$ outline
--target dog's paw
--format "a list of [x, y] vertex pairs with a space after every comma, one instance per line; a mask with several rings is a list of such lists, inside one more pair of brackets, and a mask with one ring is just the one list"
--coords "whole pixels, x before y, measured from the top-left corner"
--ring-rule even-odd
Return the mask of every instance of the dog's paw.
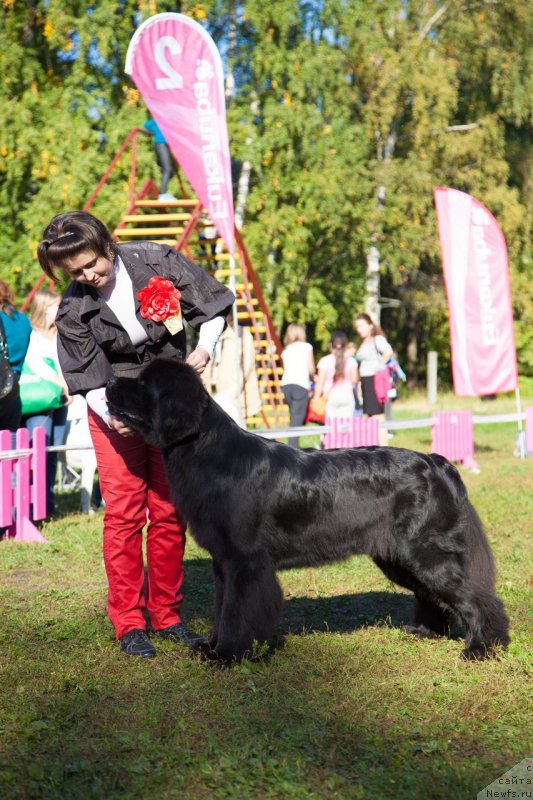
[[481, 661], [487, 659], [490, 655], [486, 648], [465, 648], [461, 653], [461, 660], [466, 661]]
[[420, 639], [425, 638], [434, 639], [438, 638], [438, 634], [422, 625], [417, 626], [411, 625], [405, 625], [401, 627], [402, 632], [410, 634], [415, 636]]
[[195, 658], [214, 668], [226, 668], [235, 663], [235, 658], [226, 659], [207, 642], [203, 642], [194, 646], [189, 649], [189, 653], [190, 657]]
[[208, 641], [199, 642], [190, 647], [190, 655], [194, 657], [198, 657], [203, 660], [208, 660], [212, 661], [218, 659], [218, 656], [216, 652]]
[[483, 645], [471, 647], [466, 647], [461, 654], [461, 659], [465, 661], [480, 661], [497, 657], [500, 653], [497, 647]]

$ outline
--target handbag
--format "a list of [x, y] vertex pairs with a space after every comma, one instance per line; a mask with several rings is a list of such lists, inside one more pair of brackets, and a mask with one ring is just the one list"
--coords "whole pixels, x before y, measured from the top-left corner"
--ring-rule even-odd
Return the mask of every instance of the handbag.
[[[22, 414], [27, 416], [39, 414], [48, 411], [61, 407], [63, 403], [62, 396], [62, 388], [60, 384], [37, 375], [24, 363], [21, 374], [20, 381], [20, 393], [22, 408]], [[56, 371], [55, 365], [51, 358], [43, 358], [44, 362]]]
[[[388, 366], [384, 366], [384, 368], [377, 372], [374, 377], [374, 393], [379, 404], [384, 404], [387, 400], [389, 396], [389, 392], [393, 387], [390, 370]], [[374, 336], [372, 340], [378, 357], [378, 359], [381, 354], [377, 347]]]
[[328, 397], [323, 395], [319, 398], [311, 398], [309, 403], [307, 416], [306, 418], [306, 422], [314, 422], [322, 425], [325, 421], [326, 408]]
[[0, 401], [5, 401], [10, 400], [15, 397], [18, 389], [18, 383], [17, 376], [10, 364], [7, 349], [7, 341], [5, 331], [2, 321], [0, 317]]
[[378, 403], [383, 404], [387, 400], [389, 391], [392, 387], [391, 377], [389, 368], [386, 367], [382, 370], [377, 372], [374, 377], [374, 390]]

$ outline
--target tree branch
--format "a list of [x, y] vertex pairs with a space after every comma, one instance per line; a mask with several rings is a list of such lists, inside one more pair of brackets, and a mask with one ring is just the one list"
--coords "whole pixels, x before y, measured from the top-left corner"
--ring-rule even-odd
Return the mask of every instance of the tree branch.
[[418, 41], [422, 42], [430, 32], [432, 28], [445, 13], [448, 9], [450, 4], [445, 2], [432, 16], [426, 23], [419, 33], [418, 37]]
[[446, 127], [444, 131], [448, 132], [465, 131], [475, 129], [481, 125], [480, 121], [479, 122], [461, 125], [454, 125]]

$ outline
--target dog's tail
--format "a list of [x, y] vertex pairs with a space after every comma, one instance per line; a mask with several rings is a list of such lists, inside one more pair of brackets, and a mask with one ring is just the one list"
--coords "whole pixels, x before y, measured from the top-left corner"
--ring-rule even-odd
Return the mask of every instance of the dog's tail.
[[466, 547], [465, 560], [471, 591], [468, 614], [464, 617], [469, 629], [466, 638], [467, 647], [462, 655], [466, 658], [483, 658], [493, 652], [495, 647], [502, 646], [506, 648], [510, 641], [509, 632], [509, 620], [502, 602], [495, 594], [496, 574], [493, 556], [479, 516], [470, 502], [466, 499], [465, 506], [466, 523], [465, 540]]
[[469, 576], [473, 584], [479, 587], [493, 592], [495, 590], [496, 576], [495, 565], [491, 549], [478, 514], [468, 499], [465, 499], [465, 521], [466, 525], [465, 538], [466, 549], [465, 556]]

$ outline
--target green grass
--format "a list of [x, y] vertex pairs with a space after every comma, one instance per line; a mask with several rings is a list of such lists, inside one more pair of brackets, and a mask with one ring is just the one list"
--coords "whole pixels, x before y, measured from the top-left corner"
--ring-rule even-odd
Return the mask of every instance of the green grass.
[[[0, 797], [8, 799], [124, 800], [301, 798], [472, 799], [484, 786], [531, 753], [528, 680], [531, 668], [531, 621], [528, 617], [531, 586], [531, 546], [528, 540], [533, 509], [533, 461], [513, 457], [515, 425], [485, 425], [475, 429], [480, 475], [463, 474], [472, 498], [484, 520], [499, 566], [498, 590], [512, 619], [511, 649], [499, 660], [481, 663], [460, 662], [461, 638], [417, 642], [399, 629], [409, 619], [413, 598], [390, 584], [368, 559], [359, 558], [313, 571], [297, 570], [280, 575], [287, 601], [279, 628], [279, 649], [259, 663], [245, 663], [228, 670], [210, 667], [189, 658], [184, 648], [166, 642], [158, 643], [158, 657], [145, 662], [119, 653], [106, 614], [106, 584], [101, 555], [101, 513], [90, 519], [72, 512], [78, 499], [65, 494], [59, 502], [66, 515], [43, 525], [49, 545], [0, 544], [2, 626], [0, 636]], [[204, 632], [208, 631], [212, 600], [210, 561], [191, 541], [186, 554], [185, 618]], [[429, 430], [398, 432], [393, 444], [429, 451]], [[395, 418], [414, 413], [407, 400], [395, 407]], [[427, 415], [421, 398], [414, 399], [419, 417]], [[504, 400], [481, 404], [492, 414]]]

